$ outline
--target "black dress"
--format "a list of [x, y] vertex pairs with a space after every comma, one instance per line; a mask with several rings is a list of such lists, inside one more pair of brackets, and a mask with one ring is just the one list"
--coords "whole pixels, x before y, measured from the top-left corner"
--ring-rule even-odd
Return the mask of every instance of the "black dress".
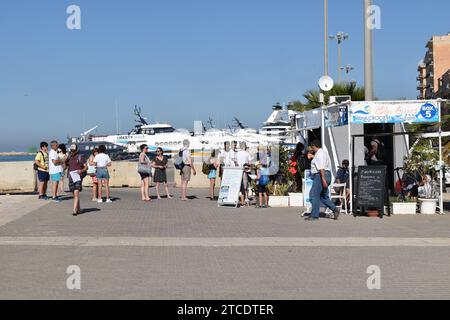
[[[154, 177], [153, 181], [156, 182], [163, 183], [167, 183], [167, 176], [166, 169], [156, 168], [155, 167]], [[163, 166], [165, 167], [167, 165], [168, 161], [167, 156], [166, 158], [164, 155], [163, 160], [160, 160], [156, 157], [154, 160], [154, 164], [157, 166]]]

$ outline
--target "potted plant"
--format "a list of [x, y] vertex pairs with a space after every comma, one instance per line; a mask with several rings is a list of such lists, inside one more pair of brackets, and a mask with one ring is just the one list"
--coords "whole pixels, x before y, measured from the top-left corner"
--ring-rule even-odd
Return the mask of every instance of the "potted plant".
[[268, 186], [268, 191], [270, 195], [269, 198], [269, 206], [272, 207], [289, 207], [289, 198], [288, 193], [290, 186], [287, 184], [281, 184], [275, 183]]
[[416, 214], [417, 212], [417, 201], [410, 197], [408, 197], [402, 201], [393, 201], [392, 204], [392, 211], [393, 215], [397, 215]]
[[420, 214], [436, 214], [438, 199], [435, 187], [435, 183], [440, 169], [439, 158], [439, 152], [433, 148], [429, 140], [424, 140], [415, 146], [410, 155], [406, 157], [404, 162], [405, 172], [411, 175], [418, 177], [418, 192], [420, 204]]

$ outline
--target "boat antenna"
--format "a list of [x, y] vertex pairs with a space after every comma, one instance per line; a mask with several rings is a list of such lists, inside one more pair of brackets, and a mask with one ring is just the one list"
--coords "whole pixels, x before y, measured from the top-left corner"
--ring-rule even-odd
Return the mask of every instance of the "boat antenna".
[[141, 114], [142, 114], [142, 109], [136, 105], [135, 106], [134, 112], [138, 119], [139, 120], [134, 120], [137, 122], [143, 125], [148, 125], [148, 124], [145, 117], [144, 119]]
[[209, 125], [212, 130], [215, 126], [214, 127], [214, 122], [212, 118], [210, 117], [209, 116], [208, 123]]
[[238, 128], [243, 129], [247, 129], [248, 127], [243, 124], [236, 116], [233, 120], [236, 124]]

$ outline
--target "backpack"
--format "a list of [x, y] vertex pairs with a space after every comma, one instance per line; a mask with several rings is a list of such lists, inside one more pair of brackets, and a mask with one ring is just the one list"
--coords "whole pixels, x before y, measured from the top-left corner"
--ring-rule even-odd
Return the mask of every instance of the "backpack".
[[[33, 164], [33, 169], [34, 171], [38, 171], [39, 169], [38, 165], [37, 165], [35, 161]], [[45, 156], [43, 152], [41, 151], [37, 152], [40, 153], [41, 153], [44, 160], [45, 163]]]
[[375, 141], [377, 144], [377, 148], [376, 157], [378, 161], [383, 161], [385, 157], [385, 147], [383, 143], [376, 141]]
[[259, 185], [263, 186], [267, 186], [269, 184], [270, 180], [269, 176], [265, 175], [262, 175], [259, 180]]
[[180, 150], [178, 154], [174, 156], [174, 165], [176, 169], [181, 170], [183, 169], [185, 165], [183, 161], [183, 156], [184, 150]]
[[211, 171], [211, 166], [208, 164], [204, 162], [202, 168], [202, 173], [206, 175], [209, 175]]

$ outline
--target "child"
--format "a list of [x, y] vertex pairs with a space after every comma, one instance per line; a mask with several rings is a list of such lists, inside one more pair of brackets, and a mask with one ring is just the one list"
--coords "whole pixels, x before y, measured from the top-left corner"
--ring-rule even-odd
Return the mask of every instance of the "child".
[[[270, 180], [269, 177], [269, 171], [267, 167], [262, 165], [259, 161], [254, 165], [256, 165], [257, 173], [257, 190], [259, 197], [259, 208], [268, 208], [268, 204], [269, 198], [267, 190], [267, 186]], [[264, 198], [264, 205], [263, 202], [263, 196]]]

